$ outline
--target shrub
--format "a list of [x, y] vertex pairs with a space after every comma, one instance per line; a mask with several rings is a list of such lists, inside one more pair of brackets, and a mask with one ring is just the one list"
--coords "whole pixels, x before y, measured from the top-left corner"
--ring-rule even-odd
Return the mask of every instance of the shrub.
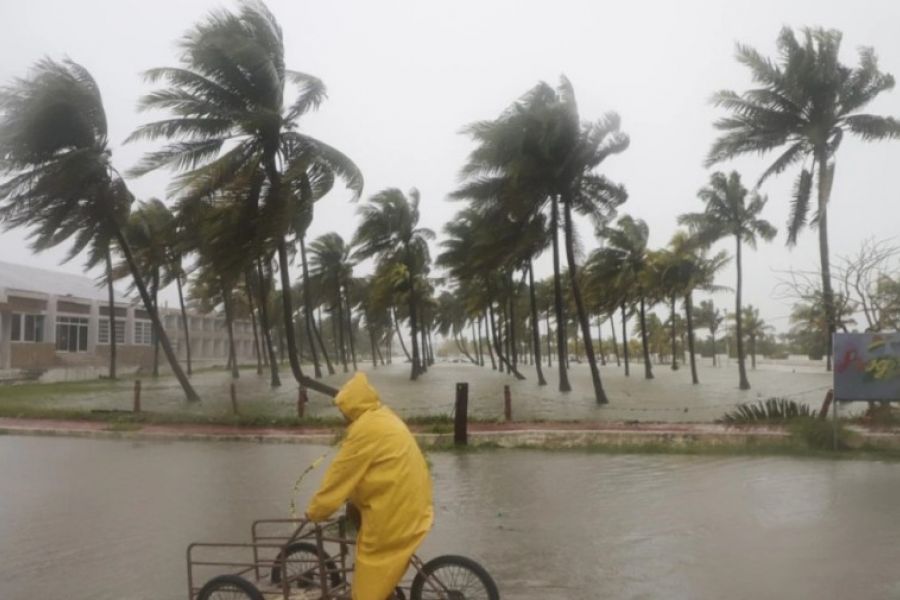
[[803, 418], [813, 417], [810, 406], [783, 398], [771, 398], [767, 400], [754, 403], [737, 405], [735, 409], [724, 414], [717, 422], [731, 425], [765, 423], [781, 423]]

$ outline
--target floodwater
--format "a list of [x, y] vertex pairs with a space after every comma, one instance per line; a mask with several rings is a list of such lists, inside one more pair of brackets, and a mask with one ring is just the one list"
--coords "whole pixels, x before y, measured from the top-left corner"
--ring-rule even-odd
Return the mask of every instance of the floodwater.
[[[436, 525], [420, 554], [460, 553], [476, 558], [495, 576], [504, 598], [518, 600], [675, 599], [900, 598], [900, 467], [890, 463], [777, 458], [738, 458], [600, 454], [511, 450], [461, 454], [431, 453], [435, 486]], [[287, 516], [293, 480], [328, 447], [228, 442], [189, 442], [155, 443], [6, 436], [0, 444], [0, 599], [65, 598], [69, 600], [170, 600], [186, 598], [185, 547], [195, 540], [244, 541], [255, 518]], [[322, 473], [317, 470], [304, 481], [298, 500], [304, 504]]]
[[[515, 420], [555, 420], [711, 422], [739, 404], [783, 396], [819, 408], [832, 379], [822, 366], [782, 361], [760, 364], [758, 369], [749, 371], [752, 390], [739, 391], [736, 361], [732, 360], [714, 368], [705, 359], [699, 370], [700, 385], [692, 385], [687, 366], [673, 372], [668, 365], [653, 365], [654, 380], [644, 380], [642, 363], [632, 363], [630, 378], [613, 364], [600, 368], [610, 404], [602, 407], [595, 403], [588, 365], [572, 363], [569, 375], [573, 391], [563, 394], [557, 390], [557, 368], [543, 369], [550, 385], [538, 387], [533, 366], [520, 365], [526, 380], [517, 382], [513, 377], [469, 364], [439, 362], [417, 381], [409, 381], [409, 365], [397, 363], [372, 370], [371, 364], [360, 364], [382, 395], [382, 399], [403, 417], [452, 414], [456, 382], [469, 382], [469, 414], [480, 418], [493, 419], [503, 415], [503, 387], [510, 385]], [[202, 405], [186, 405], [177, 382], [171, 377], [143, 378], [142, 406], [147, 411], [226, 413], [231, 411], [229, 387], [232, 380], [226, 372], [216, 371], [195, 374], [192, 381], [203, 399]], [[268, 377], [245, 369], [236, 383], [239, 410], [247, 414], [296, 415], [297, 388], [288, 370], [282, 370], [283, 387], [271, 390]], [[131, 410], [133, 382], [125, 380], [114, 383], [88, 383], [83, 393], [75, 386], [63, 387], [57, 395], [49, 385], [43, 398], [31, 400], [46, 407]], [[311, 416], [339, 416], [327, 398], [311, 391], [307, 414]], [[350, 376], [339, 372], [323, 380], [338, 387]]]

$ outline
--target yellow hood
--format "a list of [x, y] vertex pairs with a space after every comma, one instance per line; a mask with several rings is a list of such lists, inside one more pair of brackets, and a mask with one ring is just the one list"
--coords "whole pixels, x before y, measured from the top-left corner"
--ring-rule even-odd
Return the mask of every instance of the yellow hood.
[[334, 403], [345, 416], [352, 421], [355, 421], [366, 412], [377, 409], [381, 407], [380, 399], [378, 393], [369, 383], [364, 373], [357, 373], [342, 387], [335, 399]]

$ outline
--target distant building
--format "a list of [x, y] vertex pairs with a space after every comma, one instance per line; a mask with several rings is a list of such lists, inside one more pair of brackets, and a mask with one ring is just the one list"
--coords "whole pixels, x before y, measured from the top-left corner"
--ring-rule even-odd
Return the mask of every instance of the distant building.
[[[0, 261], [0, 369], [18, 369], [40, 371], [56, 368], [94, 366], [101, 368], [108, 364], [110, 329], [108, 289], [88, 277], [35, 268]], [[118, 365], [150, 367], [153, 355], [153, 326], [141, 303], [130, 300], [115, 293], [115, 334]], [[228, 358], [228, 340], [224, 317], [216, 314], [204, 315], [188, 312], [188, 321], [192, 359], [198, 364], [223, 364]], [[160, 307], [160, 319], [180, 360], [186, 358], [186, 345], [180, 310]], [[254, 361], [256, 356], [251, 323], [244, 319], [234, 322], [235, 345], [239, 362]], [[160, 363], [163, 368], [167, 362], [161, 351]]]

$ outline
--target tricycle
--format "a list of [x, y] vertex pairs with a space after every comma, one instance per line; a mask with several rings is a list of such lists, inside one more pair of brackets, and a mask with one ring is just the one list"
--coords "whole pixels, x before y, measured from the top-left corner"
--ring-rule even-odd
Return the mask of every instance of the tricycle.
[[[227, 543], [197, 542], [188, 545], [187, 554], [189, 600], [350, 600], [353, 567], [351, 549], [355, 543], [355, 529], [345, 515], [319, 523], [314, 523], [304, 518], [255, 520], [251, 526], [252, 541], [248, 543]], [[444, 555], [425, 562], [414, 555], [410, 562], [412, 579], [396, 588], [391, 600], [499, 600], [499, 591], [489, 573], [474, 560], [458, 555]]]

